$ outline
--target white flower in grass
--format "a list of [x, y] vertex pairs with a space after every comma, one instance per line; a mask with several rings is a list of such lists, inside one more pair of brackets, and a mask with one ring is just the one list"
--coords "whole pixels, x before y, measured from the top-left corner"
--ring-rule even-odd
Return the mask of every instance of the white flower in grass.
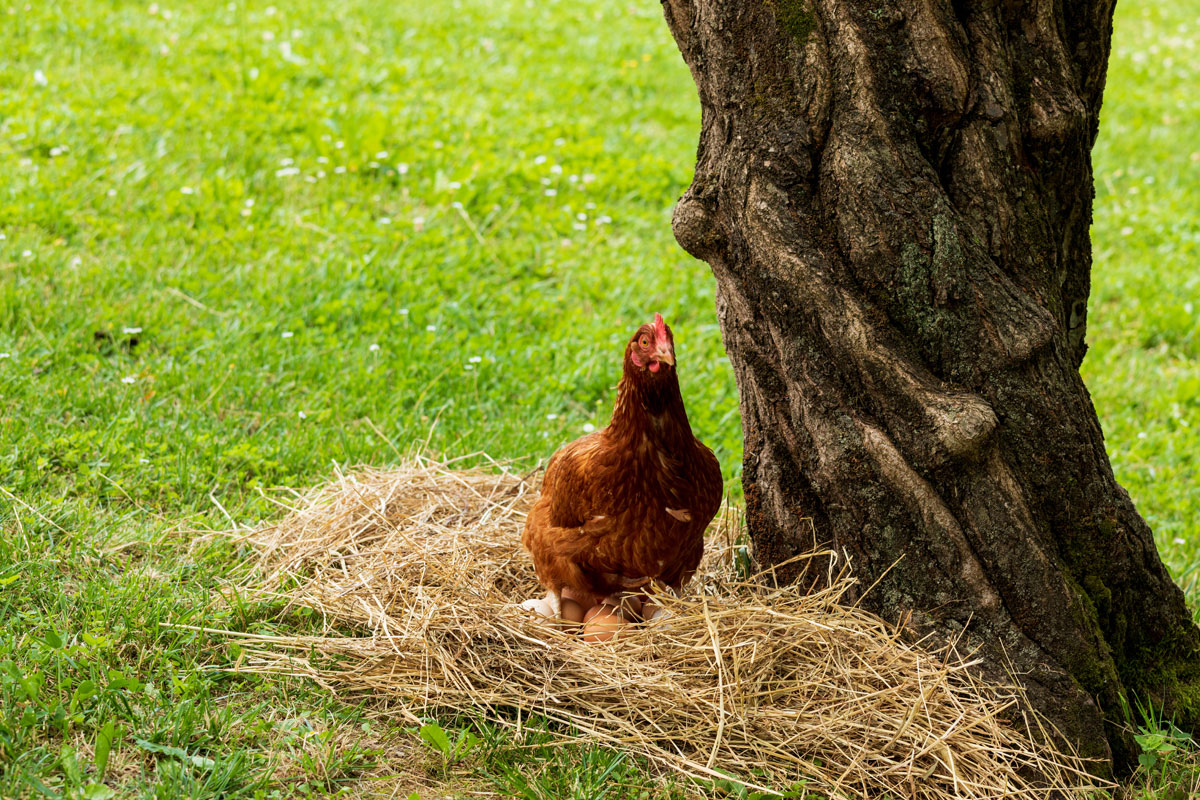
[[596, 175], [591, 173], [586, 173], [582, 175], [582, 181], [586, 184], [593, 183], [596, 179]]
[[436, 332], [437, 328], [436, 326], [431, 324], [426, 326], [426, 331], [429, 332]]
[[345, 145], [344, 146], [344, 141], [338, 140], [340, 141], [335, 142], [335, 149], [343, 149]]
[[338, 166], [334, 168], [334, 174], [342, 174], [346, 173], [347, 169], [345, 166]]
[[377, 352], [381, 350], [380, 345], [376, 343], [372, 343], [368, 349], [372, 352]]
[[378, 219], [378, 224], [383, 225], [390, 225], [392, 221], [390, 217], [382, 217]]
[[451, 203], [451, 207], [457, 210], [463, 210], [463, 203], [456, 201]]
[[11, 354], [7, 352], [0, 352], [0, 359], [7, 359], [11, 358]]
[[329, 160], [326, 156], [317, 156], [316, 162], [322, 164], [327, 164]]
[[121, 378], [121, 382], [124, 384], [134, 384], [136, 381], [136, 377], [132, 375], [128, 375]]
[[239, 214], [243, 217], [250, 217], [252, 213], [252, 209], [248, 207], [240, 210]]
[[425, 218], [422, 216], [415, 216], [412, 220], [413, 226], [419, 230], [424, 226], [425, 222]]
[[190, 195], [194, 194], [194, 189], [189, 186], [184, 186], [180, 188], [180, 193], [186, 195]]
[[1180, 545], [1184, 545], [1187, 543], [1185, 539], [1178, 537], [1173, 539], [1174, 544]]
[[1134, 234], [1134, 228], [1130, 226], [1124, 226], [1120, 231], [1121, 236], [1128, 236]]
[[481, 362], [482, 358], [478, 356], [473, 356], [468, 359], [469, 363], [473, 364], [477, 364]]
[[547, 157], [544, 155], [540, 155], [534, 158], [534, 165], [542, 165], [547, 161]]
[[452, 181], [448, 183], [448, 188], [451, 190], [456, 190], [461, 188], [462, 184], [460, 181]]
[[0, 241], [3, 241], [7, 239], [6, 234], [0, 232]]
[[82, 263], [81, 257], [77, 256], [72, 259], [70, 263], [71, 267], [79, 267]]
[[404, 175], [408, 173], [410, 168], [407, 163], [399, 163], [395, 166], [397, 171], [400, 175]]
[[299, 174], [300, 172], [299, 168], [295, 167], [286, 167], [275, 171], [275, 175], [277, 178], [294, 176]]
[[558, 418], [558, 414], [554, 413], [550, 413], [546, 415], [546, 419], [552, 421], [557, 419]]
[[247, 209], [253, 207], [255, 203], [255, 198], [248, 198], [244, 201], [244, 205]]
[[381, 160], [387, 159], [390, 154], [386, 151], [380, 151], [375, 154], [376, 159]]
[[23, 257], [28, 259], [33, 257], [33, 252], [30, 250], [24, 250], [23, 249], [22, 254]]
[[144, 458], [139, 458], [139, 463], [144, 464], [149, 464], [151, 460]]
[[279, 165], [284, 167], [293, 165], [294, 161], [291, 157], [286, 157], [280, 160]]
[[557, 191], [554, 189], [547, 189], [543, 192], [545, 196], [552, 197], [557, 195]]
[[33, 79], [36, 86], [44, 87], [48, 85], [48, 80], [44, 72], [40, 69], [34, 71]]
[[281, 337], [285, 339], [293, 338], [294, 334], [292, 331], [285, 331], [281, 333]]
[[464, 369], [468, 371], [474, 370], [475, 368], [473, 364], [466, 364], [465, 366], [464, 364]]
[[582, 223], [573, 223], [573, 229], [577, 231], [586, 231], [586, 224]]
[[564, 138], [560, 137], [554, 140], [554, 146], [561, 147], [565, 145], [566, 141]]
[[585, 433], [589, 433], [595, 431], [595, 426], [591, 423], [585, 423], [582, 428]]
[[409, 309], [407, 308], [400, 308], [397, 313], [402, 316], [407, 316], [409, 313]]
[[580, 212], [576, 214], [576, 219], [582, 222], [587, 220], [587, 214]]
[[143, 329], [140, 327], [123, 327], [121, 332], [125, 335], [133, 335], [141, 333]]
[[612, 223], [612, 218], [606, 215], [601, 215], [596, 218], [595, 222], [600, 225]]
[[550, 169], [551, 173], [557, 175], [561, 175], [563, 171], [562, 165], [554, 164]]
[[298, 413], [299, 418], [302, 420], [307, 418], [307, 415], [305, 411], [301, 410]]

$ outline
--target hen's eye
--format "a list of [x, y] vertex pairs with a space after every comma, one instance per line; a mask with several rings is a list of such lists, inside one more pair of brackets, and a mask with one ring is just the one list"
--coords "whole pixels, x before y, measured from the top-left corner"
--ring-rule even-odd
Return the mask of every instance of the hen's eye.
[[648, 348], [649, 344], [648, 336], [642, 335], [639, 339], [639, 345], [643, 348]]

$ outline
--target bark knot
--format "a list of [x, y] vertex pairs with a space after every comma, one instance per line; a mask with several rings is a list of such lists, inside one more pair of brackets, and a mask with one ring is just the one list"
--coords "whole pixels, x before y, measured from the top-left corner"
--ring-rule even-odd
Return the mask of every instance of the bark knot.
[[715, 212], [709, 208], [709, 202], [698, 198], [689, 190], [678, 202], [673, 212], [672, 227], [675, 238], [681, 247], [692, 256], [701, 260], [708, 260], [714, 255], [720, 254], [725, 245], [725, 237], [717, 222]]

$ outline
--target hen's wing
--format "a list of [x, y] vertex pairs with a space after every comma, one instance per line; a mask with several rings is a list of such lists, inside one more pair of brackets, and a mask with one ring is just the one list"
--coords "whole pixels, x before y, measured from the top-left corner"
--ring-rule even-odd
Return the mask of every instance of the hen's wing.
[[561, 527], [579, 527], [611, 512], [614, 490], [613, 483], [614, 452], [605, 440], [602, 432], [596, 432], [571, 442], [556, 453], [548, 466], [543, 488], [543, 495], [548, 495], [550, 500], [550, 520], [553, 525]]
[[[690, 476], [689, 481], [679, 483], [679, 490], [672, 496], [681, 496], [680, 502], [686, 507], [688, 520], [683, 522], [679, 546], [674, 558], [668, 560], [659, 576], [664, 583], [678, 589], [689, 581], [698, 567], [703, 555], [703, 532], [719, 510], [723, 492], [723, 481], [719, 463], [712, 451], [697, 440], [694, 449], [687, 458], [684, 473]], [[668, 510], [672, 517], [679, 519], [677, 515]]]
[[570, 443], [557, 452], [548, 465], [540, 498], [530, 512], [522, 542], [533, 556], [539, 576], [548, 587], [554, 589], [565, 585], [581, 591], [596, 590], [599, 595], [604, 595], [603, 587], [610, 584], [621, 585], [630, 580], [636, 584], [641, 576], [625, 576], [612, 548], [603, 546], [605, 540], [619, 533], [617, 522], [621, 510], [620, 475], [617, 455], [600, 431]]

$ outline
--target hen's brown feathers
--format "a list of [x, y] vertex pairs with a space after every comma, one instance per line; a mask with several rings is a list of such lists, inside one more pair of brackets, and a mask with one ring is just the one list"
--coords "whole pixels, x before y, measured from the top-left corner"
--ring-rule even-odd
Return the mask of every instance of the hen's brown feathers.
[[[582, 598], [598, 602], [611, 594], [639, 587], [654, 580], [678, 589], [691, 578], [702, 556], [704, 530], [719, 509], [722, 490], [720, 467], [713, 453], [693, 436], [679, 391], [669, 328], [652, 328], [654, 346], [637, 349], [648, 337], [645, 325], [629, 343], [612, 420], [607, 428], [567, 444], [554, 455], [546, 469], [541, 496], [527, 518], [522, 542], [531, 553], [542, 584], [557, 594], [566, 586]], [[660, 355], [664, 358], [654, 370], [647, 367]]]

